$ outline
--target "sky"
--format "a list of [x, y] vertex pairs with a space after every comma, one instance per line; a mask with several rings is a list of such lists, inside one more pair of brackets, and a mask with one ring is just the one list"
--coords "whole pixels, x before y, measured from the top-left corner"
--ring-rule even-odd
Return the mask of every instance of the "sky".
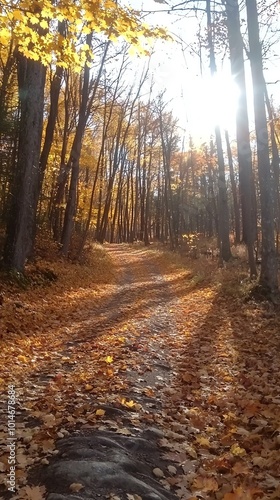
[[[196, 16], [192, 13], [177, 15], [173, 13], [159, 12], [168, 6], [164, 3], [159, 3], [152, 0], [130, 0], [131, 6], [143, 11], [148, 23], [164, 26], [172, 33], [176, 41], [172, 43], [157, 41], [151, 64], [154, 81], [154, 92], [166, 90], [165, 96], [174, 115], [178, 117], [180, 126], [187, 136], [191, 134], [195, 142], [204, 142], [213, 134], [215, 123], [218, 121], [222, 128], [228, 128], [230, 135], [234, 136], [235, 124], [235, 113], [238, 91], [231, 80], [229, 59], [225, 54], [217, 55], [217, 61], [218, 71], [215, 80], [211, 79], [207, 53], [204, 49], [202, 65], [198, 54], [197, 33], [201, 15]], [[273, 48], [269, 58], [265, 63], [265, 75], [267, 81], [273, 82], [279, 79], [280, 53], [280, 43]], [[248, 89], [248, 105], [253, 129], [253, 101], [249, 62], [246, 62], [246, 73]], [[269, 95], [273, 95], [274, 103], [280, 106], [280, 81], [276, 84], [268, 86]], [[147, 13], [151, 10], [159, 11], [152, 14]]]

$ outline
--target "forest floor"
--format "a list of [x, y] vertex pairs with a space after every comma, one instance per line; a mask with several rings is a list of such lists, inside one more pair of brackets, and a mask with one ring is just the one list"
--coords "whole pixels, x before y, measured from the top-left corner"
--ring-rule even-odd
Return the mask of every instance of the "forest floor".
[[51, 273], [59, 274], [59, 279], [47, 286], [36, 264], [34, 285], [21, 290], [10, 283], [4, 286], [0, 309], [1, 389], [7, 396], [7, 387], [12, 384], [17, 394], [16, 417], [16, 492], [8, 492], [6, 481], [10, 470], [11, 443], [7, 439], [7, 398], [0, 404], [0, 443], [8, 446], [0, 458], [1, 481], [0, 494], [2, 499], [59, 500], [103, 499], [118, 500], [187, 500], [204, 499], [231, 500], [280, 499], [280, 307], [269, 303], [246, 300], [246, 271], [237, 260], [219, 270], [216, 261], [207, 259], [189, 260], [151, 246], [110, 245], [95, 248], [92, 260], [81, 265], [58, 262], [49, 264]]

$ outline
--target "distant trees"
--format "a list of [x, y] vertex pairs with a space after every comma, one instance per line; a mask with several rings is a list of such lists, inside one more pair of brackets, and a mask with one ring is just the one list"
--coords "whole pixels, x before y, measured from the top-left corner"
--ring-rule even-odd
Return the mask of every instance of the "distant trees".
[[[9, 46], [5, 57], [6, 61], [2, 66], [2, 75], [0, 99], [0, 112], [3, 132], [7, 124], [6, 100], [9, 80], [9, 71], [13, 65], [14, 54], [16, 54], [18, 81], [19, 115], [18, 133], [14, 144], [13, 169], [14, 173], [10, 180], [10, 205], [8, 210], [6, 239], [3, 260], [5, 267], [22, 272], [27, 258], [31, 255], [35, 241], [37, 208], [56, 120], [59, 91], [62, 75], [61, 67], [71, 67], [76, 71], [84, 67], [84, 82], [78, 123], [70, 157], [71, 180], [66, 209], [62, 238], [62, 252], [67, 255], [71, 236], [73, 219], [75, 215], [79, 172], [79, 161], [82, 144], [82, 139], [89, 113], [88, 102], [90, 62], [92, 57], [91, 41], [94, 31], [101, 31], [109, 39], [116, 39], [121, 35], [136, 45], [143, 36], [165, 36], [164, 30], [157, 29], [153, 32], [143, 24], [137, 15], [119, 6], [110, 0], [97, 4], [90, 1], [86, 3], [70, 2], [66, 7], [62, 4], [53, 5], [46, 0], [39, 5], [35, 2], [30, 4], [19, 2], [14, 6], [4, 2], [2, 6], [0, 44]], [[51, 105], [44, 145], [41, 153], [44, 105], [44, 97], [47, 65], [52, 62], [58, 66], [51, 88]]]

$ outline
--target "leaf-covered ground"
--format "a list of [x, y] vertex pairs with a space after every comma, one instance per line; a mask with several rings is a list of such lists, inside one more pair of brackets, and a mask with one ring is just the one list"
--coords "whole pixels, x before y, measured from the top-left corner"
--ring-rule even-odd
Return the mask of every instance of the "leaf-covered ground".
[[[96, 246], [92, 260], [81, 266], [62, 262], [50, 264], [51, 270], [60, 277], [49, 286], [40, 282], [24, 290], [6, 288], [0, 312], [1, 352], [1, 389], [6, 395], [8, 384], [15, 384], [18, 398], [17, 417], [17, 493], [7, 497], [5, 479], [9, 467], [7, 449], [1, 457], [2, 484], [0, 491], [4, 498], [40, 500], [52, 491], [50, 483], [38, 484], [38, 478], [46, 476], [60, 458], [60, 444], [76, 436], [94, 436], [94, 432], [115, 434], [132, 441], [151, 428], [161, 455], [154, 451], [154, 459], [142, 450], [141, 459], [149, 487], [160, 488], [184, 500], [201, 498], [223, 500], [280, 499], [280, 403], [279, 384], [280, 310], [274, 305], [243, 300], [247, 274], [240, 271], [240, 262], [234, 262], [219, 270], [215, 261], [204, 259], [184, 261], [177, 256], [160, 250], [118, 245], [102, 249]], [[99, 498], [139, 500], [143, 497], [133, 489], [102, 489], [94, 492]], [[64, 498], [82, 498], [87, 486], [73, 479]], [[0, 444], [7, 444], [6, 399], [1, 404]]]

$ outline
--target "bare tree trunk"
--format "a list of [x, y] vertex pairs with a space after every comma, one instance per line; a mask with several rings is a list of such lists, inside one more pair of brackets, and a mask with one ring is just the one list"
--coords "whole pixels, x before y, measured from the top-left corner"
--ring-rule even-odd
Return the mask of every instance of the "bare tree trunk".
[[238, 105], [236, 115], [236, 127], [237, 147], [239, 168], [240, 192], [242, 212], [243, 234], [243, 239], [247, 245], [248, 251], [248, 257], [251, 276], [257, 276], [256, 264], [254, 256], [254, 226], [253, 195], [252, 191], [253, 187], [252, 178], [252, 157], [250, 141], [249, 123], [247, 105], [247, 98], [243, 49], [243, 42], [240, 27], [240, 21], [238, 0], [225, 0], [226, 7], [228, 34], [230, 52], [231, 72], [233, 79], [238, 87], [239, 91]]
[[23, 273], [26, 259], [32, 254], [35, 239], [36, 215], [40, 191], [40, 183], [41, 175], [39, 163], [42, 134], [44, 101], [44, 92], [46, 73], [46, 68], [39, 62], [28, 59], [18, 53], [18, 75], [20, 106], [20, 114], [18, 158], [12, 193], [11, 207], [9, 216], [4, 254], [4, 265], [9, 268]]
[[[90, 85], [89, 86], [90, 70], [89, 66], [85, 63], [81, 105], [79, 113], [79, 119], [68, 163], [71, 165], [71, 176], [69, 192], [65, 213], [61, 242], [62, 246], [61, 252], [64, 256], [68, 254], [77, 206], [77, 194], [79, 175], [79, 165], [82, 146], [82, 142], [85, 129], [91, 108], [93, 100], [95, 96], [106, 58], [109, 45], [107, 41], [97, 76], [95, 80], [93, 90], [89, 99], [89, 95]], [[92, 34], [87, 35], [87, 44], [91, 47], [92, 38]]]
[[277, 143], [277, 133], [275, 127], [273, 110], [268, 95], [266, 83], [265, 84], [265, 96], [266, 106], [269, 118], [270, 136], [271, 146], [272, 160], [271, 164], [273, 176], [274, 200], [274, 216], [276, 227], [276, 248], [277, 254], [279, 249], [279, 241], [280, 219], [280, 204], [279, 181], [279, 170], [280, 160], [278, 148]]
[[64, 198], [65, 188], [71, 167], [71, 165], [66, 165], [66, 155], [69, 136], [70, 109], [70, 91], [69, 87], [70, 83], [70, 78], [69, 71], [66, 71], [65, 81], [64, 104], [64, 124], [62, 138], [62, 143], [60, 157], [60, 166], [55, 193], [53, 204], [50, 217], [52, 226], [53, 234], [54, 238], [57, 242], [60, 241], [61, 231], [62, 208], [61, 207]]
[[234, 211], [235, 227], [235, 241], [236, 243], [240, 243], [240, 220], [239, 203], [238, 199], [237, 188], [234, 173], [232, 154], [230, 144], [228, 131], [226, 129], [225, 134], [227, 149], [228, 160], [229, 164], [230, 176], [232, 191]]
[[[228, 261], [231, 257], [229, 234], [229, 215], [225, 174], [225, 168], [223, 152], [222, 141], [220, 126], [216, 124], [215, 128], [215, 132], [217, 151], [219, 172], [218, 187], [219, 225], [219, 239], [220, 255], [223, 260]], [[210, 58], [210, 69], [212, 77], [216, 74], [216, 65], [215, 56], [212, 33], [211, 10], [211, 0], [206, 0], [208, 42]]]
[[[50, 93], [50, 110], [46, 130], [44, 142], [40, 157], [41, 182], [41, 186], [43, 183], [44, 175], [50, 151], [52, 145], [55, 127], [58, 111], [58, 105], [61, 86], [64, 69], [57, 65], [55, 73], [51, 82]], [[58, 33], [63, 37], [65, 30], [65, 23], [58, 22]]]
[[272, 179], [269, 152], [269, 145], [265, 104], [265, 83], [263, 73], [262, 52], [259, 35], [259, 26], [256, 0], [246, 0], [247, 18], [251, 69], [253, 86], [255, 125], [257, 141], [257, 149], [259, 180], [260, 190], [261, 212], [262, 242], [262, 257], [260, 279], [259, 278], [260, 285], [272, 295], [278, 291], [277, 266], [277, 260], [275, 248], [273, 212], [273, 200]]

